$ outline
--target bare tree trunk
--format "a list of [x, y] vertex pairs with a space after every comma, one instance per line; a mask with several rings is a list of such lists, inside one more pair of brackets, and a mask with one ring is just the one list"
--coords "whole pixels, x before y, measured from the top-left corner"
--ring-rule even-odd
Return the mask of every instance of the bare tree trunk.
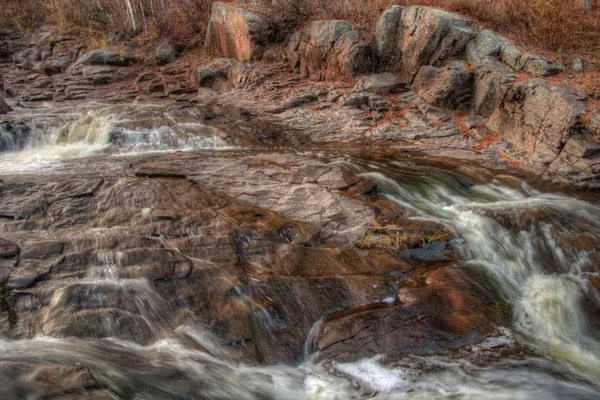
[[142, 18], [144, 30], [144, 32], [147, 32], [147, 27], [145, 11], [144, 6], [143, 0], [140, 0], [139, 4], [140, 4]]
[[586, 12], [591, 11], [593, 4], [593, 0], [583, 0], [583, 5], [584, 9]]
[[137, 31], [137, 29], [134, 12], [132, 6], [131, 1], [129, 0], [125, 0], [128, 12], [131, 20], [133, 31]]

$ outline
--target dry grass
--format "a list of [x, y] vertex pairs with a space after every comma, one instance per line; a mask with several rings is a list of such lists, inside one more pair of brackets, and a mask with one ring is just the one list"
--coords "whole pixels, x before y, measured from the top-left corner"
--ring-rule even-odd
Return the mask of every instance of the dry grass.
[[[530, 45], [542, 52], [550, 52], [556, 58], [566, 59], [575, 55], [593, 59], [600, 59], [600, 0], [596, 0], [594, 8], [586, 13], [581, 6], [582, 0], [316, 0], [246, 0], [246, 6], [266, 16], [283, 32], [292, 30], [308, 19], [344, 19], [353, 22], [357, 28], [367, 36], [372, 35], [374, 25], [382, 11], [391, 4], [432, 6], [460, 13], [474, 20], [477, 24], [499, 31], [519, 43]], [[199, 43], [209, 17], [212, 0], [0, 0], [0, 26], [28, 28], [44, 23], [54, 23], [69, 31], [76, 31], [89, 36], [102, 37], [118, 34], [125, 36], [145, 33], [148, 37], [167, 36], [188, 47]]]
[[479, 26], [484, 26], [502, 33], [518, 43], [534, 47], [542, 52], [549, 52], [556, 58], [567, 58], [576, 55], [593, 59], [600, 58], [600, 1], [596, 0], [594, 8], [586, 13], [581, 6], [582, 0], [327, 0], [282, 0], [274, 2], [270, 0], [255, 0], [248, 6], [274, 20], [286, 22], [293, 21], [292, 25], [296, 25], [307, 19], [342, 19], [352, 21], [359, 31], [371, 36], [373, 28], [381, 12], [392, 4], [407, 6], [419, 5], [435, 7], [459, 13], [471, 19]]
[[525, 44], [566, 57], [578, 55], [596, 59], [600, 50], [600, 6], [597, 0], [595, 6], [589, 13], [582, 9], [581, 0], [400, 0], [394, 2], [405, 5], [423, 5], [439, 7], [468, 16], [481, 25], [505, 34], [518, 43]]
[[213, 0], [0, 0], [0, 27], [5, 27], [30, 30], [41, 24], [52, 24], [58, 27], [61, 31], [94, 40], [125, 40], [141, 35], [149, 40], [169, 38], [177, 44], [188, 47], [193, 47], [199, 44], [203, 39]]
[[419, 228], [415, 230], [407, 230], [402, 228], [390, 227], [373, 229], [355, 243], [356, 247], [361, 249], [384, 248], [390, 250], [405, 250], [422, 246], [432, 242], [450, 240], [448, 233], [441, 229], [434, 232], [427, 232]]

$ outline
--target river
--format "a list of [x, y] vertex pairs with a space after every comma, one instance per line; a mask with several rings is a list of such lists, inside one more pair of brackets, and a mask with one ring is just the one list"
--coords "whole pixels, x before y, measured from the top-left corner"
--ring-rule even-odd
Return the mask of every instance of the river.
[[[0, 237], [20, 247], [18, 260], [4, 252], [3, 318], [0, 333], [0, 394], [3, 399], [38, 398], [68, 398], [88, 391], [90, 398], [140, 399], [486, 399], [600, 399], [600, 257], [600, 206], [594, 201], [577, 199], [574, 194], [546, 193], [539, 186], [508, 173], [473, 166], [455, 167], [411, 153], [394, 156], [368, 154], [370, 149], [332, 148], [261, 148], [209, 124], [199, 123], [201, 111], [190, 109], [167, 109], [159, 105], [82, 105], [22, 112], [20, 117], [29, 123], [28, 130], [0, 129], [0, 176], [5, 183], [0, 192]], [[315, 217], [303, 212], [296, 196], [268, 200], [279, 184], [303, 186], [307, 210], [335, 190], [317, 188], [303, 176], [291, 178], [264, 165], [288, 158], [315, 168], [332, 168], [375, 188], [369, 195], [392, 206], [400, 219], [440, 225], [454, 237], [441, 244], [454, 255], [443, 262], [467, 275], [477, 276], [507, 317], [495, 320], [494, 333], [448, 351], [400, 351], [328, 357], [320, 343], [333, 312], [376, 304], [384, 309], [405, 307], [411, 300], [400, 279], [384, 291], [368, 295], [355, 288], [346, 290], [354, 294], [335, 306], [300, 308], [308, 292], [280, 294], [292, 289], [278, 288], [279, 300], [265, 288], [275, 283], [261, 278], [290, 263], [279, 259], [280, 240], [257, 238], [256, 233], [239, 234], [247, 225], [259, 232], [266, 224], [233, 221], [220, 202], [223, 195], [310, 225]], [[295, 238], [309, 228], [302, 225], [277, 231], [281, 236], [293, 229], [286, 251], [315, 246], [314, 269], [320, 269], [319, 251], [348, 247], [368, 229], [353, 221], [368, 215], [367, 207], [353, 200], [349, 215], [318, 227], [325, 240], [309, 246], [307, 240], [296, 246]], [[94, 382], [77, 383], [53, 397], [48, 386], [40, 386], [34, 365], [84, 368]], [[227, 335], [247, 337], [244, 315], [252, 315], [252, 341], [263, 350], [234, 349], [247, 343], [225, 344]], [[177, 273], [187, 268], [202, 271], [203, 286], [182, 283], [172, 287], [164, 281], [192, 279], [194, 272]], [[238, 233], [231, 259], [224, 256], [228, 236], [233, 228]], [[242, 158], [247, 165], [260, 165], [260, 179], [237, 167]], [[420, 255], [417, 247], [412, 254], [422, 258], [412, 268], [439, 262]], [[154, 169], [152, 174], [133, 171], [146, 162]], [[221, 286], [228, 288], [220, 301], [210, 298]], [[291, 335], [294, 323], [287, 314], [298, 316], [298, 337]], [[287, 350], [286, 341], [299, 340], [298, 350]], [[214, 322], [217, 313], [227, 320], [226, 328]], [[63, 244], [59, 251], [49, 250], [49, 242]], [[244, 273], [229, 272], [235, 265], [244, 265]], [[293, 299], [288, 306], [279, 304], [286, 295]], [[461, 335], [467, 336], [481, 327], [475, 326]], [[210, 247], [197, 249], [210, 238]], [[317, 218], [331, 218], [321, 210]], [[219, 222], [199, 223], [212, 217]], [[163, 264], [173, 270], [158, 271]]]

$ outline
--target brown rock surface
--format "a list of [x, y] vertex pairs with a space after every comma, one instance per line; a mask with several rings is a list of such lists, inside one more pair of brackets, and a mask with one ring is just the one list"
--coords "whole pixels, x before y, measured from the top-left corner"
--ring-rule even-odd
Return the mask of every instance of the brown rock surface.
[[264, 51], [267, 38], [267, 24], [261, 17], [245, 9], [237, 7], [221, 2], [214, 2], [212, 6], [212, 13], [209, 22], [205, 42], [205, 47], [213, 52], [220, 57], [236, 59], [240, 61], [247, 61], [261, 58]]
[[[25, 338], [41, 333], [58, 338], [70, 337], [93, 338], [115, 337], [145, 345], [175, 334], [173, 330], [192, 319], [206, 328], [226, 351], [228, 358], [269, 363], [301, 361], [308, 333], [321, 317], [345, 309], [356, 325], [383, 317], [379, 311], [354, 313], [367, 303], [379, 308], [385, 298], [393, 297], [398, 321], [433, 312], [431, 298], [453, 299], [453, 308], [463, 302], [468, 311], [451, 312], [463, 318], [452, 323], [442, 317], [432, 319], [438, 333], [425, 342], [414, 342], [411, 348], [421, 354], [445, 351], [441, 341], [453, 339], [479, 320], [474, 303], [484, 301], [485, 295], [447, 273], [422, 291], [413, 285], [419, 278], [409, 264], [383, 248], [356, 249], [355, 243], [380, 218], [394, 218], [393, 206], [352, 173], [314, 158], [272, 153], [233, 154], [175, 154], [143, 157], [130, 166], [129, 161], [112, 161], [108, 171], [105, 159], [82, 160], [39, 180], [28, 176], [7, 178], [0, 194], [0, 215], [17, 217], [0, 221], [2, 265], [6, 278], [5, 310], [0, 311], [0, 330], [10, 337]], [[452, 341], [451, 349], [475, 342], [484, 336], [470, 333]], [[343, 351], [329, 346], [328, 357], [341, 356], [352, 347], [348, 342]], [[321, 347], [337, 328], [333, 321], [326, 323], [328, 335], [318, 341]], [[389, 342], [381, 348], [395, 355], [403, 352]], [[443, 281], [459, 282], [464, 293], [455, 293], [458, 283], [447, 289]], [[356, 347], [352, 352], [365, 355], [374, 349]], [[435, 274], [436, 265], [426, 275]], [[372, 331], [374, 338], [382, 332]]]
[[378, 306], [360, 307], [331, 315], [323, 324], [316, 346], [320, 350], [320, 358], [354, 359], [382, 354], [407, 355], [427, 355], [444, 353], [481, 340], [495, 331], [494, 322], [491, 316], [490, 307], [492, 299], [485, 291], [467, 279], [457, 267], [443, 267], [431, 270], [417, 272], [414, 279], [421, 283], [415, 287], [402, 287], [395, 298], [388, 303], [382, 303]]

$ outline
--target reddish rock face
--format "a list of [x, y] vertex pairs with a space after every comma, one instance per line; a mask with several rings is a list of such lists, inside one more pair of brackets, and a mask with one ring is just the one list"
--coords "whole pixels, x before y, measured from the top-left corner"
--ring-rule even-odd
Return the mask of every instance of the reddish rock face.
[[208, 23], [208, 28], [204, 46], [219, 56], [227, 58], [232, 58], [242, 61], [247, 61], [255, 59], [260, 59], [265, 49], [262, 47], [266, 44], [267, 28], [267, 24], [258, 16], [247, 10], [239, 8], [224, 3], [217, 2], [213, 3], [211, 18]]
[[358, 307], [333, 315], [324, 323], [316, 345], [322, 359], [330, 358], [351, 360], [383, 353], [393, 355], [424, 355], [445, 353], [478, 342], [496, 331], [491, 310], [492, 296], [478, 285], [468, 279], [457, 267], [449, 265], [416, 270], [411, 280], [404, 281], [397, 297], [379, 305], [368, 307]]

